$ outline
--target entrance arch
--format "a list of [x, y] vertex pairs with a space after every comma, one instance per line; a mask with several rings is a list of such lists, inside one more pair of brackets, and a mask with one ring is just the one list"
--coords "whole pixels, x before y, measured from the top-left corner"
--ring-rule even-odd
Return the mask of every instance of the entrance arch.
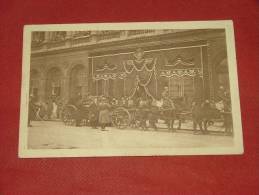
[[69, 91], [69, 94], [70, 98], [73, 98], [79, 95], [84, 96], [86, 93], [87, 80], [86, 69], [83, 65], [77, 65], [73, 67], [70, 73]]
[[57, 97], [61, 95], [61, 88], [62, 74], [61, 70], [57, 67], [53, 67], [47, 72], [46, 83], [46, 96], [47, 98], [52, 96], [56, 96]]

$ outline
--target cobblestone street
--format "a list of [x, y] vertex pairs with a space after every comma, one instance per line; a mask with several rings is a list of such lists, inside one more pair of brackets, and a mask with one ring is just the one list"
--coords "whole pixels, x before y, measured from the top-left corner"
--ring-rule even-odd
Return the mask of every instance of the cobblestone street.
[[200, 147], [224, 147], [233, 146], [233, 137], [229, 136], [225, 136], [222, 134], [198, 135], [194, 135], [192, 131], [178, 131], [174, 133], [163, 129], [156, 131], [150, 129], [146, 131], [138, 129], [117, 129], [113, 127], [107, 127], [107, 131], [102, 131], [99, 129], [93, 129], [90, 127], [83, 127], [65, 126], [62, 122], [56, 121], [33, 121], [28, 133], [28, 149], [71, 149], [75, 148], [79, 149], [114, 148], [154, 148], [159, 147], [186, 148], [193, 147], [191, 148]]

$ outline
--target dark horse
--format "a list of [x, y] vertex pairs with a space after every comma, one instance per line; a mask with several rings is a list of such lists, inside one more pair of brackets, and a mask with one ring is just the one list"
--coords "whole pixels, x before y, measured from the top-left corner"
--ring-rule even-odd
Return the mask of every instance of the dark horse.
[[[156, 124], [158, 120], [159, 119], [164, 120], [169, 130], [173, 130], [174, 121], [175, 121], [177, 114], [176, 108], [175, 107], [173, 101], [168, 98], [167, 98], [160, 101], [156, 101], [155, 105], [150, 105], [147, 117], [148, 121], [149, 119], [150, 126], [156, 130], [157, 128]], [[157, 104], [161, 104], [160, 106]]]
[[212, 125], [214, 123], [213, 120], [213, 119], [220, 118], [220, 111], [217, 109], [212, 107], [209, 101], [207, 99], [206, 101], [202, 103], [198, 102], [194, 102], [192, 108], [193, 129], [195, 131], [197, 130], [197, 126], [199, 126], [200, 131], [205, 134], [209, 133], [208, 132], [208, 126]]

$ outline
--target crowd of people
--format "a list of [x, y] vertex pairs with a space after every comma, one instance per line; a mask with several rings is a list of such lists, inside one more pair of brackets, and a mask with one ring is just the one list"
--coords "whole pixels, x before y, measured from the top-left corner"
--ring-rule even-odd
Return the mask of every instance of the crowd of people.
[[[103, 130], [106, 130], [106, 127], [111, 125], [111, 112], [117, 107], [123, 107], [130, 111], [132, 118], [130, 125], [133, 126], [138, 126], [144, 130], [148, 129], [147, 122], [151, 128], [157, 129], [157, 124], [159, 119], [164, 120], [169, 130], [175, 131], [174, 125], [176, 120], [179, 120], [177, 129], [181, 129], [181, 124], [185, 119], [186, 115], [191, 116], [193, 123], [193, 129], [195, 133], [200, 133], [207, 134], [209, 125], [213, 124], [212, 117], [219, 117], [223, 118], [225, 131], [228, 135], [232, 133], [232, 120], [230, 99], [229, 94], [220, 85], [215, 102], [207, 100], [201, 101], [197, 100], [192, 102], [191, 106], [188, 105], [183, 98], [172, 99], [169, 95], [169, 91], [168, 87], [165, 87], [161, 95], [161, 99], [157, 100], [149, 96], [112, 98], [103, 96], [97, 97], [88, 95], [82, 98], [80, 94], [70, 99], [68, 102], [64, 102], [60, 97], [50, 97], [46, 103], [35, 104], [33, 101], [33, 97], [30, 97], [29, 110], [29, 115], [28, 126], [31, 120], [35, 119], [35, 113], [39, 116], [44, 117], [45, 120], [63, 119], [64, 115], [64, 109], [66, 105], [73, 105], [77, 110], [69, 117], [74, 119], [76, 126], [81, 126], [83, 119], [90, 126], [95, 129], [99, 127]], [[181, 114], [185, 111], [185, 115]], [[39, 113], [44, 111], [44, 113]]]

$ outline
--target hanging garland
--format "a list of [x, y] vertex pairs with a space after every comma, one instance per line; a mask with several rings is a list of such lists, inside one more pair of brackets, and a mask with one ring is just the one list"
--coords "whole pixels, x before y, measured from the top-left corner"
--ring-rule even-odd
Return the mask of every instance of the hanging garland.
[[177, 69], [173, 70], [161, 70], [159, 76], [168, 77], [166, 78], [171, 78], [175, 76], [181, 77], [186, 76], [191, 76], [193, 77], [197, 75], [197, 74], [201, 75], [201, 70], [199, 69]]
[[[144, 69], [149, 72], [153, 71], [156, 65], [157, 58], [153, 59], [154, 58], [149, 58], [145, 59], [141, 68], [139, 68], [135, 65], [133, 60], [128, 60], [123, 62], [124, 69], [127, 74], [130, 74], [134, 71], [132, 70], [137, 70], [135, 71], [140, 72], [144, 70]], [[153, 61], [153, 64], [151, 68], [147, 68], [149, 67], [147, 65], [152, 63]], [[125, 66], [130, 66], [130, 70], [129, 71], [128, 67], [127, 67]]]
[[[134, 65], [133, 61], [127, 61], [127, 63], [124, 61], [123, 63], [124, 69], [127, 74], [131, 74], [132, 73], [134, 69]], [[129, 71], [126, 67], [126, 66], [130, 66], [131, 69]]]
[[111, 79], [114, 80], [118, 78], [118, 79], [122, 79], [126, 78], [126, 73], [122, 72], [120, 73], [111, 73], [101, 74], [97, 74], [93, 76], [93, 80], [107, 80]]
[[167, 64], [164, 66], [175, 67], [179, 65], [182, 65], [188, 67], [188, 66], [192, 66], [196, 65], [192, 62], [183, 61], [181, 57], [179, 56], [173, 61], [175, 62], [171, 64]]

